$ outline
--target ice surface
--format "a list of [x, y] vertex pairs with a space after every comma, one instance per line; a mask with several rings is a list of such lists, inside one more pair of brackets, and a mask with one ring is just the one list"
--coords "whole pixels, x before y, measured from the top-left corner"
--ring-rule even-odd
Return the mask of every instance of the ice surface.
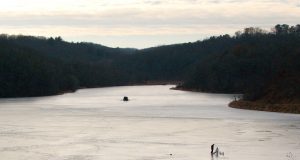
[[[183, 91], [169, 90], [172, 86], [167, 85], [163, 86], [141, 86], [113, 87], [94, 89], [85, 89], [72, 93], [56, 96], [32, 98], [0, 99], [0, 159], [7, 160], [218, 160], [295, 160], [300, 158], [300, 115], [292, 114], [273, 113], [243, 110], [228, 108], [227, 104], [232, 100], [234, 95], [196, 93]], [[214, 142], [221, 151], [225, 152], [225, 156], [211, 157], [210, 152], [210, 146]], [[129, 96], [130, 102], [121, 101], [124, 96]]]

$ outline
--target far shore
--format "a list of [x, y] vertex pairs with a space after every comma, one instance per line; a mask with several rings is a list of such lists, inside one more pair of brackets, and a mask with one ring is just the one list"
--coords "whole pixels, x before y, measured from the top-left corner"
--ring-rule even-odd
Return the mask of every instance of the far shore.
[[179, 87], [175, 86], [177, 87], [173, 87], [169, 89], [174, 90], [185, 91], [196, 92], [202, 92], [200, 90], [194, 89], [188, 89]]
[[144, 82], [136, 83], [132, 83], [121, 85], [102, 86], [84, 87], [80, 87], [76, 89], [72, 90], [58, 91], [60, 92], [50, 94], [40, 95], [26, 96], [22, 96], [4, 97], [0, 97], [0, 99], [20, 98], [30, 98], [41, 97], [56, 96], [65, 94], [70, 93], [74, 93], [81, 89], [89, 89], [98, 88], [113, 87], [130, 86], [134, 86], [151, 85], [176, 85], [182, 82], [174, 81], [146, 81]]
[[238, 95], [242, 95], [239, 93], [229, 93], [215, 92], [211, 92], [203, 91], [199, 89], [184, 88], [179, 86], [176, 86], [169, 89], [176, 90], [184, 91], [195, 92], [209, 93], [214, 94], [229, 94]]

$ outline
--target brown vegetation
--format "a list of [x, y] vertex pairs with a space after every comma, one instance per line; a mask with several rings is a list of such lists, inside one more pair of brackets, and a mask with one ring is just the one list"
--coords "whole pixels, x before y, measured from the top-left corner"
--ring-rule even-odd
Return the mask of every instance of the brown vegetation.
[[300, 106], [299, 102], [297, 105], [296, 103], [292, 104], [293, 103], [285, 104], [274, 104], [262, 102], [252, 101], [254, 102], [250, 101], [238, 100], [240, 101], [231, 101], [233, 102], [229, 103], [229, 106], [233, 108], [246, 109], [254, 110], [267, 111], [274, 112], [291, 113], [295, 113], [300, 114]]

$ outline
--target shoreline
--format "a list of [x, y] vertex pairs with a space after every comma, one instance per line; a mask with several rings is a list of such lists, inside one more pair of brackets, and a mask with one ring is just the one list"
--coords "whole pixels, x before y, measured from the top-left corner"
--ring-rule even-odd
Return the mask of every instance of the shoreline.
[[[300, 104], [291, 103], [281, 104], [276, 104], [261, 102], [254, 101], [236, 100], [238, 101], [233, 101], [228, 104], [228, 107], [239, 109], [251, 110], [262, 111], [272, 112], [285, 113], [300, 114]], [[172, 82], [154, 81], [147, 81], [149, 82], [131, 84], [123, 85], [108, 86], [88, 87], [81, 87], [77, 89], [72, 91], [70, 90], [64, 91], [54, 94], [47, 95], [33, 96], [12, 97], [6, 97], [0, 98], [0, 100], [2, 99], [29, 98], [39, 97], [56, 96], [65, 94], [70, 93], [74, 93], [78, 91], [76, 90], [84, 89], [101, 88], [108, 87], [127, 86], [131, 86], [152, 85], [176, 85], [180, 83], [176, 82]], [[175, 90], [193, 92], [201, 92], [203, 91], [196, 89], [188, 89], [176, 86], [169, 89], [171, 90]], [[212, 92], [210, 93], [220, 94], [236, 94], [234, 93], [218, 93]], [[202, 92], [204, 93], [208, 93], [210, 92]]]
[[[252, 101], [236, 100], [238, 101], [233, 101], [228, 104], [228, 107], [239, 109], [251, 110], [258, 111], [274, 112], [281, 113], [285, 113], [300, 114], [300, 104], [286, 103], [288, 104], [275, 104], [260, 102]], [[176, 90], [186, 91], [195, 92], [202, 92], [201, 90], [195, 89], [188, 89], [180, 87], [174, 87], [169, 89]], [[218, 93], [212, 92], [210, 93], [220, 94], [237, 94], [235, 93]], [[210, 92], [203, 92], [205, 93], [209, 93]]]
[[69, 93], [74, 93], [78, 91], [78, 90], [85, 89], [103, 88], [108, 87], [113, 87], [130, 86], [134, 86], [151, 85], [176, 85], [180, 82], [176, 81], [145, 81], [147, 82], [137, 83], [131, 83], [124, 85], [119, 85], [103, 86], [85, 87], [80, 87], [74, 90], [70, 90], [60, 91], [56, 93], [50, 94], [41, 95], [29, 96], [18, 96], [4, 97], [0, 97], [0, 101], [2, 99], [10, 99], [27, 98], [34, 98], [41, 97], [56, 96], [63, 95]]
[[262, 111], [272, 112], [287, 113], [300, 114], [300, 104], [275, 104], [260, 102], [255, 102], [249, 101], [239, 100], [237, 101], [233, 101], [228, 104], [229, 107], [239, 109], [253, 110]]
[[207, 93], [214, 94], [228, 94], [237, 95], [241, 95], [241, 93], [235, 93], [221, 92], [216, 92], [210, 91], [212, 92], [207, 91], [203, 91], [199, 89], [189, 89], [176, 86], [169, 89], [174, 90], [184, 91], [195, 92]]
[[176, 86], [169, 89], [174, 90], [185, 91], [194, 92], [202, 92], [200, 90], [196, 89], [191, 89], [181, 88]]

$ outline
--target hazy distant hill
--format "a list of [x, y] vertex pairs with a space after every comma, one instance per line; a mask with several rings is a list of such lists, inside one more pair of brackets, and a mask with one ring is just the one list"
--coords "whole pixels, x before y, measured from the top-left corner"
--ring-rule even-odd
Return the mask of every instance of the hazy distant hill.
[[10, 36], [2, 34], [0, 37], [10, 42], [10, 43], [29, 48], [31, 48], [45, 55], [54, 57], [62, 59], [66, 61], [87, 61], [96, 62], [100, 60], [110, 59], [121, 54], [129, 54], [134, 53], [138, 50], [127, 48], [112, 48], [108, 47], [98, 44], [84, 42], [78, 43], [71, 43], [63, 41], [61, 37], [49, 38], [43, 37], [25, 36], [21, 35], [15, 36], [14, 35]]

